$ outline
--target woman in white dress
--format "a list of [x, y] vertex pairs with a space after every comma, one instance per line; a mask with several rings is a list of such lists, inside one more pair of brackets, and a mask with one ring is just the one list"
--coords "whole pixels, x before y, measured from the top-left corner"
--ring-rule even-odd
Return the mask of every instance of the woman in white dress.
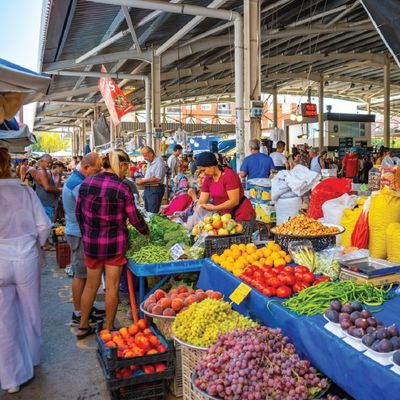
[[40, 304], [40, 267], [39, 246], [44, 244], [51, 230], [51, 224], [37, 196], [33, 190], [18, 179], [13, 179], [11, 175], [10, 156], [6, 149], [0, 147], [0, 384], [2, 389], [12, 393], [17, 393], [22, 385], [34, 376], [34, 366], [38, 365], [40, 361], [41, 327]]

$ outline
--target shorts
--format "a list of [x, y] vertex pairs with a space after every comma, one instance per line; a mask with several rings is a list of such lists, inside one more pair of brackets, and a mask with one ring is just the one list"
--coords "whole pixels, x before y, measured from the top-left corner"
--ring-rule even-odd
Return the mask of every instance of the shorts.
[[94, 269], [104, 268], [105, 265], [115, 266], [116, 267], [120, 267], [124, 266], [127, 262], [127, 260], [124, 255], [120, 255], [107, 259], [97, 259], [89, 257], [85, 255], [84, 258], [85, 264], [87, 268]]
[[46, 214], [49, 218], [52, 223], [54, 221], [55, 209], [54, 207], [44, 206], [44, 209]]
[[74, 274], [74, 278], [81, 279], [86, 279], [87, 275], [87, 271], [86, 266], [84, 260], [84, 255], [82, 238], [70, 235], [66, 235], [66, 239], [71, 249], [71, 264], [72, 270]]

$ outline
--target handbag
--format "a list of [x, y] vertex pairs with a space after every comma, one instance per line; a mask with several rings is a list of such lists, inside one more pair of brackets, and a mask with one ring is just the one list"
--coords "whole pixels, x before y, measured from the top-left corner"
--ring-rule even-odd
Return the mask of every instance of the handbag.
[[[37, 235], [36, 242], [36, 246], [38, 251], [39, 261], [39, 265], [42, 269], [43, 268], [47, 266], [47, 262], [45, 252], [42, 248]], [[33, 203], [32, 196], [26, 184], [22, 184], [23, 187], [27, 192], [29, 196], [31, 204], [32, 211], [32, 215], [35, 215], [35, 212], [33, 207]]]

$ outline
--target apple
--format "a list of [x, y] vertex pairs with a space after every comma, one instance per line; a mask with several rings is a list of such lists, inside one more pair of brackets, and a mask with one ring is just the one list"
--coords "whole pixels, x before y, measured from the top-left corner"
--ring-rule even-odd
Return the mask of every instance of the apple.
[[235, 227], [236, 233], [242, 233], [243, 231], [243, 226], [241, 224], [237, 224], [236, 229]]
[[214, 227], [210, 224], [206, 224], [204, 227], [205, 230], [207, 231], [211, 231], [213, 228]]
[[212, 223], [212, 227], [216, 229], [221, 229], [223, 225], [222, 221], [220, 220], [216, 220]]
[[213, 221], [219, 221], [221, 220], [221, 216], [217, 213], [214, 213], [212, 216]]
[[205, 225], [213, 223], [212, 222], [212, 218], [210, 216], [206, 216], [208, 217], [205, 217], [203, 221]]
[[222, 215], [221, 220], [226, 223], [230, 221], [229, 220], [233, 219], [232, 218], [231, 214], [227, 213], [227, 214]]
[[222, 228], [218, 230], [218, 235], [226, 235], [230, 234], [228, 232], [228, 230]]

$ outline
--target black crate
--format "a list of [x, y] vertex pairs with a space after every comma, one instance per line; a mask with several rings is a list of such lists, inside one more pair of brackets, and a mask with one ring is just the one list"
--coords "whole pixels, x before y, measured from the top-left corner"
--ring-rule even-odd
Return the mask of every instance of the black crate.
[[142, 384], [156, 381], [172, 379], [174, 376], [174, 363], [173, 354], [170, 350], [168, 355], [172, 355], [168, 361], [162, 361], [167, 364], [167, 369], [163, 372], [158, 373], [146, 374], [142, 372], [136, 371], [131, 377], [127, 378], [116, 378], [116, 371], [111, 371], [107, 370], [106, 366], [102, 357], [99, 351], [97, 351], [97, 357], [103, 372], [108, 390], [112, 391], [127, 387], [129, 386]]
[[167, 342], [156, 328], [152, 326], [149, 327], [160, 340], [163, 345], [167, 348], [167, 352], [151, 355], [121, 359], [117, 357], [117, 348], [107, 348], [99, 336], [99, 333], [102, 329], [102, 324], [99, 324], [96, 333], [96, 340], [98, 344], [98, 349], [99, 355], [102, 359], [107, 371], [113, 372], [117, 369], [130, 366], [134, 364], [139, 365], [153, 364], [161, 362], [168, 363], [172, 357], [173, 360], [174, 349], [172, 342]]
[[129, 386], [116, 390], [110, 392], [112, 400], [165, 400], [167, 392], [166, 384], [166, 380], [161, 380], [143, 384]]
[[239, 234], [241, 235], [236, 235], [220, 237], [216, 236], [207, 237], [205, 240], [205, 258], [210, 257], [214, 254], [218, 254], [218, 255], [222, 254], [224, 250], [229, 249], [231, 245], [236, 244], [242, 244], [242, 243], [246, 244], [252, 242], [251, 236], [244, 234]]

